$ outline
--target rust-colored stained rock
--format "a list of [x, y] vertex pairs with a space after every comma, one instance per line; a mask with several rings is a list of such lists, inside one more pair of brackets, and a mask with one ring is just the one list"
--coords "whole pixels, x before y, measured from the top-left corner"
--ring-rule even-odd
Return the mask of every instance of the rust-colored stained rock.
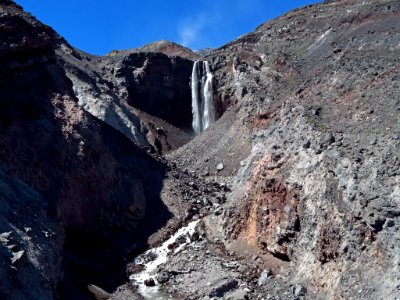
[[253, 196], [250, 196], [251, 204], [249, 220], [247, 224], [247, 239], [249, 243], [255, 245], [260, 248], [268, 251], [284, 260], [288, 260], [287, 245], [299, 229], [298, 202], [293, 193], [286, 188], [277, 178], [269, 178], [267, 179], [262, 179], [254, 190]]

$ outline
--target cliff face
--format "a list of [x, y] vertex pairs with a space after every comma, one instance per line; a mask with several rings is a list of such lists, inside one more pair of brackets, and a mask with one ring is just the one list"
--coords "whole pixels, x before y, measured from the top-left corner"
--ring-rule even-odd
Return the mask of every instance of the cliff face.
[[176, 56], [169, 56], [163, 53], [150, 52], [122, 51], [109, 56], [99, 57], [92, 56], [73, 48], [66, 43], [61, 43], [56, 50], [58, 61], [73, 84], [73, 88], [80, 105], [88, 112], [115, 128], [137, 144], [150, 147], [155, 151], [161, 153], [166, 153], [181, 146], [190, 139], [191, 129], [191, 93], [189, 84], [193, 61], [187, 58]]
[[[213, 218], [211, 224], [224, 223], [219, 226], [210, 225], [216, 235], [224, 229], [227, 248], [243, 254], [243, 246], [263, 257], [263, 263], [280, 274], [289, 271], [285, 281], [306, 284], [316, 297], [341, 298], [357, 297], [390, 298], [398, 293], [396, 281], [397, 277], [400, 204], [399, 185], [399, 98], [397, 94], [400, 51], [400, 4], [396, 1], [332, 1], [296, 10], [260, 26], [254, 31], [213, 52], [207, 57], [215, 74], [216, 100], [222, 112], [228, 109], [213, 128], [170, 155], [179, 165], [200, 170], [206, 165], [214, 170], [219, 162], [226, 166], [219, 174], [231, 182], [233, 189], [223, 217]], [[216, 149], [208, 152], [200, 150], [205, 148]], [[227, 114], [235, 115], [228, 122]]]
[[[85, 291], [88, 278], [103, 281], [107, 272], [115, 273], [104, 285], [114, 287], [123, 268], [122, 262], [128, 246], [132, 248], [133, 241], [139, 241], [146, 231], [138, 226], [146, 217], [149, 227], [158, 228], [169, 215], [159, 196], [164, 175], [164, 165], [147, 154], [122, 134], [83, 109], [74, 94], [73, 85], [57, 61], [56, 48], [64, 41], [52, 31], [10, 3], [1, 5], [0, 92], [0, 149], [1, 197], [1, 283], [0, 292], [3, 299], [53, 299], [56, 295], [66, 298], [81, 297], [78, 287]], [[103, 258], [106, 253], [114, 253]]]

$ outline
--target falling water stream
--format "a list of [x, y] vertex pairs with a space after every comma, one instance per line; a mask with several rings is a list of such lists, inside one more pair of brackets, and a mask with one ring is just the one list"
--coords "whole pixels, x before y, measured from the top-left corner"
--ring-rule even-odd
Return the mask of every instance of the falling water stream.
[[[142, 264], [145, 266], [142, 272], [130, 275], [131, 281], [138, 286], [138, 292], [147, 300], [161, 300], [174, 299], [169, 295], [162, 292], [156, 284], [154, 287], [149, 287], [144, 284], [144, 280], [151, 278], [157, 283], [155, 276], [157, 273], [159, 266], [168, 261], [168, 254], [172, 252], [175, 254], [181, 251], [190, 241], [189, 237], [195, 232], [195, 228], [198, 222], [199, 221], [193, 221], [186, 226], [181, 228], [173, 235], [169, 239], [162, 243], [159, 247], [150, 249], [134, 259], [136, 264]], [[175, 250], [171, 250], [167, 247], [174, 243], [181, 236], [186, 236], [186, 242], [180, 245]], [[145, 257], [150, 254], [156, 255], [156, 257], [153, 261], [146, 262]]]
[[191, 85], [192, 95], [192, 110], [193, 118], [192, 127], [196, 135], [200, 133], [211, 125], [215, 120], [215, 111], [213, 97], [213, 76], [210, 69], [209, 63], [206, 61], [196, 61], [193, 66], [192, 75]]
[[[160, 290], [157, 284], [153, 287], [149, 287], [144, 284], [145, 280], [151, 278], [157, 283], [156, 276], [158, 271], [158, 267], [168, 261], [168, 255], [172, 252], [175, 254], [182, 250], [190, 241], [189, 236], [193, 234], [198, 221], [193, 221], [186, 226], [181, 228], [160, 246], [149, 250], [139, 256], [135, 260], [135, 264], [144, 264], [144, 268], [141, 272], [130, 275], [130, 280], [138, 286], [138, 292], [147, 300], [162, 300], [173, 299], [170, 295], [166, 294]], [[213, 97], [213, 77], [208, 61], [196, 61], [193, 66], [191, 84], [192, 98], [193, 129], [196, 135], [200, 133], [211, 125], [215, 120], [215, 111]], [[174, 250], [170, 250], [168, 246], [174, 243], [180, 236], [186, 236], [186, 242], [182, 244]], [[146, 258], [149, 254], [157, 256], [154, 260], [147, 262]]]

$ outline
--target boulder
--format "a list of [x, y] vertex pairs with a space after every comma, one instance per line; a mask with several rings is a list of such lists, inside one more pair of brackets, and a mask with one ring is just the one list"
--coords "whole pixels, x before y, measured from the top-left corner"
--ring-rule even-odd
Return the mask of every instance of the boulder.
[[211, 291], [210, 290], [209, 297], [222, 297], [227, 293], [235, 289], [238, 285], [238, 281], [235, 279], [225, 279], [217, 283], [217, 284]]
[[299, 284], [298, 284], [294, 286], [292, 290], [293, 292], [293, 296], [296, 298], [303, 296], [305, 296], [307, 292], [307, 291], [306, 287], [303, 286]]
[[160, 284], [166, 283], [169, 280], [170, 276], [168, 272], [164, 271], [162, 272], [161, 272], [157, 275], [155, 279], [156, 279], [156, 281]]
[[272, 272], [268, 269], [264, 269], [266, 270], [263, 270], [259, 277], [257, 282], [258, 286], [260, 286], [265, 285], [272, 274]]
[[222, 171], [224, 168], [224, 164], [223, 163], [219, 163], [217, 166], [217, 171]]
[[155, 282], [153, 278], [149, 278], [145, 280], [144, 281], [145, 286], [151, 287], [155, 286]]

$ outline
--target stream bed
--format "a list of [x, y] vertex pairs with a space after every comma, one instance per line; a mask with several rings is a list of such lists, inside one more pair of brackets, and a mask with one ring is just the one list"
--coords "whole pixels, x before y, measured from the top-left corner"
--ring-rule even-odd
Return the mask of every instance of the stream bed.
[[[138, 292], [147, 300], [153, 300], [157, 299], [162, 300], [169, 299], [173, 299], [172, 296], [162, 292], [159, 288], [158, 283], [155, 277], [158, 271], [158, 267], [168, 261], [168, 255], [172, 252], [175, 254], [181, 251], [186, 245], [190, 243], [190, 237], [195, 231], [196, 224], [200, 221], [196, 220], [181, 228], [174, 234], [170, 238], [165, 241], [158, 247], [150, 249], [135, 258], [135, 264], [143, 264], [144, 268], [141, 272], [131, 275], [129, 279], [133, 282], [132, 283], [138, 286]], [[186, 237], [186, 242], [182, 243], [175, 249], [169, 249], [169, 246], [177, 241], [177, 239], [182, 236]], [[155, 281], [155, 286], [146, 286], [144, 281], [151, 278]], [[147, 261], [146, 257], [150, 256], [155, 256], [155, 260]]]

